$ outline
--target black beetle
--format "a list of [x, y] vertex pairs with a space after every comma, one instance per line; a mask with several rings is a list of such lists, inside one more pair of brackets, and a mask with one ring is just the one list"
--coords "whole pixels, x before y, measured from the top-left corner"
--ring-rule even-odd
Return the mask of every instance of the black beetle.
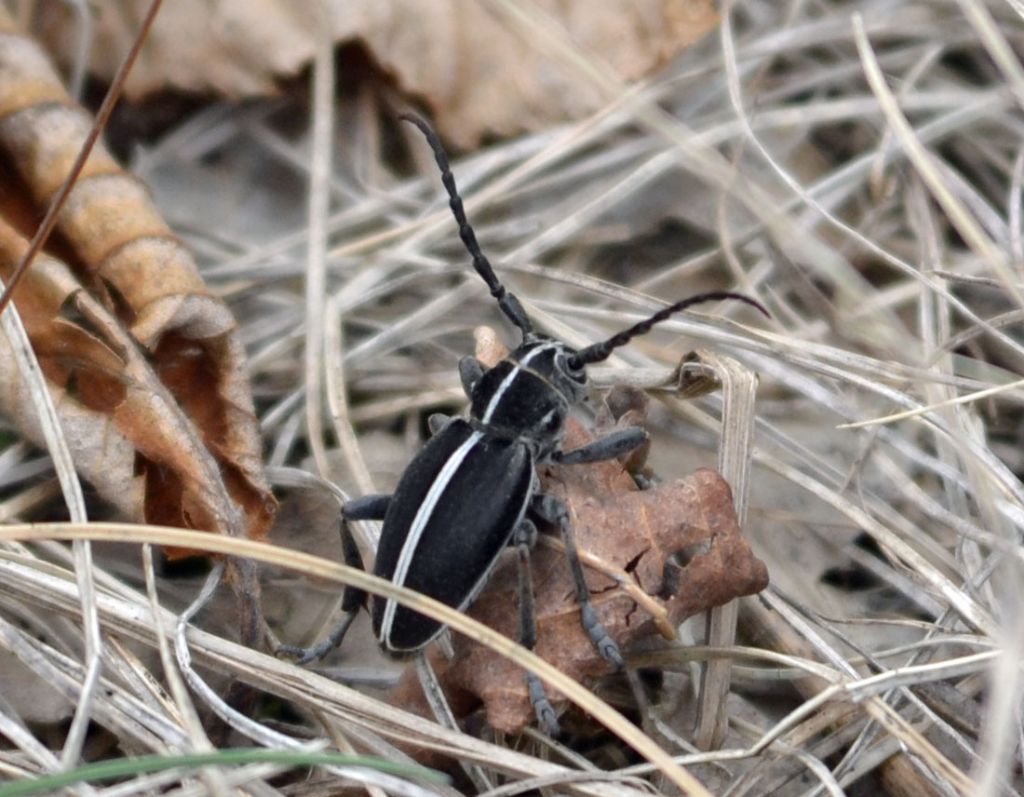
[[[724, 291], [707, 292], [681, 300], [606, 340], [578, 350], [556, 339], [535, 332], [519, 300], [503, 287], [480, 248], [466, 216], [444, 149], [433, 130], [417, 116], [402, 116], [421, 130], [433, 151], [463, 243], [503, 313], [523, 334], [519, 346], [490, 370], [471, 356], [459, 361], [460, 380], [471, 403], [468, 418], [431, 418], [433, 436], [406, 468], [393, 494], [368, 496], [348, 502], [342, 510], [343, 519], [384, 521], [373, 573], [459, 609], [466, 609], [484, 586], [502, 551], [511, 544], [517, 548], [520, 568], [520, 640], [525, 647], [533, 649], [536, 634], [529, 563], [538, 523], [557, 526], [562, 534], [585, 629], [601, 656], [620, 669], [624, 664], [620, 650], [594, 613], [564, 503], [539, 491], [536, 465], [544, 463], [579, 464], [616, 458], [644, 442], [647, 433], [636, 427], [619, 430], [580, 448], [563, 452], [560, 445], [570, 407], [583, 399], [587, 387], [586, 366], [606, 359], [613, 351], [674, 314], [701, 302], [736, 299], [767, 313], [759, 303], [743, 295]], [[372, 628], [384, 651], [398, 656], [418, 652], [439, 636], [445, 626], [390, 599], [374, 596], [371, 603]], [[344, 620], [325, 641], [310, 650], [285, 646], [280, 651], [299, 656], [302, 664], [318, 658], [340, 643], [367, 595], [350, 587], [343, 597]], [[551, 734], [558, 733], [557, 717], [538, 679], [527, 673], [529, 692], [539, 720]], [[344, 558], [349, 565], [362, 566], [358, 551], [343, 521]]]

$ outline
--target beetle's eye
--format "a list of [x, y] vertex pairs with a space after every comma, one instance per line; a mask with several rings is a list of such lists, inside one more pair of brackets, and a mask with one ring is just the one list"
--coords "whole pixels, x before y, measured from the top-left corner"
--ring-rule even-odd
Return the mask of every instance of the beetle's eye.
[[570, 377], [579, 382], [584, 382], [586, 378], [583, 362], [574, 353], [565, 358], [566, 371]]

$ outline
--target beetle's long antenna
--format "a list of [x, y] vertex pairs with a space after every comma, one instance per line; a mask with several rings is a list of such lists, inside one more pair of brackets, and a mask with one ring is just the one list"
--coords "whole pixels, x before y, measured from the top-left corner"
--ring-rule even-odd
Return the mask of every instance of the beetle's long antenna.
[[490, 262], [482, 252], [474, 232], [467, 218], [449, 163], [447, 155], [437, 135], [423, 119], [411, 114], [403, 114], [400, 118], [413, 124], [422, 132], [432, 150], [437, 164], [441, 172], [442, 181], [450, 199], [449, 204], [458, 226], [460, 238], [471, 256], [475, 269], [489, 287], [491, 295], [497, 300], [500, 308], [513, 324], [521, 330], [524, 338], [532, 332], [532, 326], [521, 304], [515, 295], [507, 291], [497, 277]]
[[754, 307], [766, 316], [771, 317], [767, 309], [757, 301], [742, 294], [724, 291], [715, 291], [695, 295], [664, 308], [645, 320], [614, 335], [605, 341], [594, 344], [579, 351], [575, 356], [582, 365], [603, 361], [617, 348], [623, 346], [635, 337], [645, 334], [658, 324], [673, 315], [697, 304], [713, 301], [732, 300], [741, 301]]

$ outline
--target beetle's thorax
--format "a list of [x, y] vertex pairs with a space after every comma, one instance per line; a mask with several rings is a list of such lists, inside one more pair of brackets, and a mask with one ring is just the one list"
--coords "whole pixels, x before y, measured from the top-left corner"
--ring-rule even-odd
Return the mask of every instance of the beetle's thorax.
[[582, 368], [574, 370], [569, 367], [568, 359], [575, 351], [561, 341], [531, 334], [521, 346], [483, 375], [473, 390], [470, 414], [471, 420], [497, 436], [522, 440], [531, 446], [539, 457], [550, 451], [560, 442], [570, 406], [580, 400], [585, 393], [586, 378]]

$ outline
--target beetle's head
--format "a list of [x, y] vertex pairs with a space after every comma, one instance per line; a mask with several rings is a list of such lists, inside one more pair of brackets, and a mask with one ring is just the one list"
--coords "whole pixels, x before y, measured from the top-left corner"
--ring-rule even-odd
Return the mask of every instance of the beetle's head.
[[560, 340], [532, 332], [515, 351], [511, 353], [510, 358], [540, 377], [569, 404], [574, 404], [582, 400], [586, 392], [587, 378], [585, 367], [576, 350]]
[[570, 407], [583, 399], [586, 393], [587, 377], [584, 365], [573, 348], [557, 339], [532, 333], [525, 337], [523, 344], [510, 354], [509, 360], [520, 366], [523, 377], [520, 383], [531, 392], [531, 399], [518, 409], [520, 438], [534, 442], [538, 458], [543, 458], [560, 445]]
[[492, 433], [529, 442], [539, 457], [556, 448], [561, 439], [570, 406], [583, 398], [586, 388], [586, 376], [583, 364], [576, 361], [574, 349], [559, 340], [531, 333], [524, 339], [523, 343], [493, 368], [484, 373], [472, 391], [471, 417], [490, 428]]

